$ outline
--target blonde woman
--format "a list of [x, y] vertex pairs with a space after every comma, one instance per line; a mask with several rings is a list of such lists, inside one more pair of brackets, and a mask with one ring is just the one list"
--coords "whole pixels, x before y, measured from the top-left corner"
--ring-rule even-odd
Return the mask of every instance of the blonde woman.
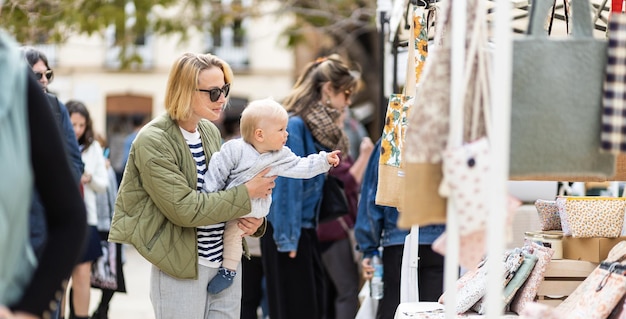
[[238, 227], [247, 235], [262, 235], [265, 230], [263, 218], [239, 218], [251, 212], [250, 200], [254, 198], [265, 198], [271, 194], [275, 177], [264, 177], [269, 170], [265, 169], [244, 184], [224, 191], [207, 193], [203, 191], [206, 168], [212, 154], [220, 149], [221, 139], [218, 128], [211, 122], [217, 120], [227, 102], [233, 79], [232, 70], [226, 62], [211, 54], [185, 53], [176, 60], [171, 69], [165, 93], [165, 114], [157, 117], [141, 129], [132, 145], [118, 195], [109, 237], [109, 241], [132, 244], [152, 265], [150, 295], [156, 319], [195, 318], [238, 318], [241, 304], [241, 276], [235, 277], [232, 285], [217, 294], [208, 294], [207, 284], [217, 274], [223, 259], [223, 234], [226, 221], [238, 218]]

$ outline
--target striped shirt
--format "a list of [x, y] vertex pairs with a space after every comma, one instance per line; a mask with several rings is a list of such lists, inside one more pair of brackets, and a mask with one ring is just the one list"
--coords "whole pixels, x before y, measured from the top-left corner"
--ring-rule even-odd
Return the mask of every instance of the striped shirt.
[[[223, 257], [223, 237], [225, 222], [212, 225], [197, 227], [198, 250], [199, 258], [199, 264], [214, 268], [220, 267]], [[197, 191], [203, 192], [205, 182], [204, 177], [207, 171], [207, 163], [205, 154], [202, 146], [202, 142], [198, 131], [191, 133], [181, 128], [181, 131], [188, 145], [196, 164], [197, 170]]]

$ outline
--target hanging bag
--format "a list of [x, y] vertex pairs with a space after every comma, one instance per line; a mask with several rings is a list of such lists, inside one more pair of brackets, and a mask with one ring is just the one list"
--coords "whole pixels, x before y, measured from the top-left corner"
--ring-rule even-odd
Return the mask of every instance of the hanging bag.
[[602, 150], [615, 154], [626, 152], [626, 101], [625, 97], [626, 91], [626, 60], [626, 14], [622, 13], [623, 5], [623, 0], [612, 0], [610, 19], [608, 23], [608, 44], [606, 74], [604, 85], [602, 124], [601, 144]]
[[410, 26], [410, 35], [408, 49], [407, 69], [403, 93], [397, 94], [391, 94], [385, 117], [385, 123], [381, 137], [381, 155], [379, 161], [379, 169], [378, 190], [376, 196], [376, 204], [386, 206], [399, 207], [404, 186], [404, 167], [402, 157], [408, 113], [413, 105], [417, 81], [421, 75], [422, 65], [426, 59], [427, 54], [428, 30], [428, 20], [433, 11], [428, 7], [420, 7], [416, 6], [407, 10], [411, 17]]
[[549, 13], [550, 1], [533, 0], [528, 35], [513, 41], [513, 65], [510, 144], [510, 179], [572, 181], [583, 181], [591, 177], [604, 179], [612, 177], [615, 171], [615, 155], [600, 153], [600, 139], [602, 103], [602, 92], [607, 54], [607, 41], [593, 38], [588, 0], [572, 0], [571, 5], [572, 36], [560, 39], [548, 39], [543, 26]]
[[[451, 15], [452, 1], [441, 1], [436, 28], [435, 43], [430, 50], [431, 54], [425, 65], [424, 73], [419, 84], [414, 106], [409, 117], [406, 138], [406, 148], [404, 153], [406, 180], [402, 205], [397, 226], [404, 228], [417, 224], [421, 226], [433, 224], [442, 224], [446, 222], [447, 200], [439, 191], [443, 180], [443, 159], [449, 135], [451, 62], [451, 41], [445, 32], [451, 28]], [[463, 92], [458, 92], [464, 97], [463, 110], [463, 142], [473, 142], [474, 138], [485, 136], [484, 116], [476, 119], [472, 116], [476, 107], [480, 107], [481, 99], [475, 96], [481, 92], [482, 83], [481, 71], [482, 65], [478, 59], [487, 44], [486, 38], [481, 38], [483, 34], [471, 32], [466, 40], [466, 44], [475, 43], [477, 50], [467, 50], [465, 58], [465, 79]], [[467, 30], [474, 30], [486, 23], [486, 19], [478, 19], [482, 9], [479, 1], [469, 0], [467, 4], [467, 18], [464, 25]], [[467, 70], [477, 70], [472, 72]]]

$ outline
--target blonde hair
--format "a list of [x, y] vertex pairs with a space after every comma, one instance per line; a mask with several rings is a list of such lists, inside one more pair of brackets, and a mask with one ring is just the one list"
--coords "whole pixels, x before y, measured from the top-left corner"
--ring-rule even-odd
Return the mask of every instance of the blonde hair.
[[233, 77], [233, 71], [228, 63], [214, 55], [208, 54], [184, 53], [175, 61], [170, 71], [165, 93], [165, 109], [172, 119], [177, 120], [188, 120], [192, 115], [191, 105], [192, 97], [197, 89], [199, 74], [203, 71], [215, 67], [221, 69], [224, 74], [224, 79], [225, 83], [232, 83]]
[[242, 138], [248, 143], [252, 143], [255, 131], [263, 120], [284, 119], [288, 118], [288, 113], [282, 105], [271, 98], [269, 98], [251, 101], [241, 114], [240, 130]]

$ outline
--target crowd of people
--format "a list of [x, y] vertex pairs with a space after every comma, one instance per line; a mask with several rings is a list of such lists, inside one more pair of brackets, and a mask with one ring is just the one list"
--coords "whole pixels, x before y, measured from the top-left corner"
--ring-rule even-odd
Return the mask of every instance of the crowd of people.
[[[212, 54], [183, 53], [172, 64], [165, 90], [165, 112], [146, 123], [142, 117], [127, 140], [124, 170], [120, 181], [108, 161], [109, 146], [93, 125], [88, 105], [78, 100], [62, 102], [46, 90], [54, 75], [43, 52], [25, 46], [20, 51], [8, 36], [0, 33], [0, 65], [11, 72], [1, 75], [22, 86], [0, 94], [0, 130], [5, 130], [4, 107], [22, 117], [21, 127], [15, 127], [23, 136], [32, 167], [20, 167], [27, 178], [19, 189], [23, 196], [0, 199], [12, 203], [24, 197], [29, 203], [16, 203], [21, 223], [10, 239], [0, 232], [0, 247], [5, 247], [8, 240], [23, 239], [15, 258], [32, 266], [13, 269], [13, 286], [2, 286], [6, 278], [0, 278], [0, 318], [100, 318], [108, 318], [109, 305], [115, 292], [125, 292], [123, 245], [130, 245], [151, 264], [149, 295], [156, 319], [183, 318], [256, 318], [260, 306], [265, 318], [353, 319], [359, 309], [358, 291], [372, 275], [372, 252], [383, 249], [385, 291], [375, 318], [392, 318], [399, 301], [402, 248], [407, 231], [396, 228], [397, 209], [375, 204], [380, 143], [373, 143], [360, 123], [349, 115], [353, 96], [360, 88], [357, 68], [335, 53], [312, 61], [303, 70], [287, 97], [279, 102], [268, 98], [250, 102], [241, 115], [235, 136], [225, 137], [215, 124], [227, 109], [230, 90], [236, 85], [232, 69], [226, 61]], [[420, 228], [420, 298], [434, 302], [442, 292], [443, 257], [431, 251], [430, 243], [443, 231], [444, 225]], [[348, 212], [334, 221], [319, 223], [320, 205], [326, 173], [342, 180], [348, 204]], [[91, 287], [102, 289], [102, 296], [95, 313], [89, 313]], [[3, 170], [11, 166], [0, 163]]]

